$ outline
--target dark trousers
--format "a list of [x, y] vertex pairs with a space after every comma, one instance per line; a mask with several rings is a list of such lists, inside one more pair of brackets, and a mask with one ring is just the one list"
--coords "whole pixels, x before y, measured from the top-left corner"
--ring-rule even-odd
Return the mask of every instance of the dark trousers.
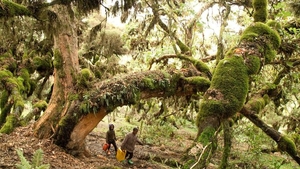
[[[126, 151], [126, 153], [125, 158], [128, 159], [128, 160], [132, 159], [133, 156], [133, 152], [130, 152]], [[129, 158], [127, 158], [127, 157], [128, 157]]]
[[117, 146], [115, 140], [111, 141], [109, 141], [108, 144], [109, 144], [108, 149], [109, 150], [111, 146], [111, 143], [114, 147], [116, 153], [117, 151]]

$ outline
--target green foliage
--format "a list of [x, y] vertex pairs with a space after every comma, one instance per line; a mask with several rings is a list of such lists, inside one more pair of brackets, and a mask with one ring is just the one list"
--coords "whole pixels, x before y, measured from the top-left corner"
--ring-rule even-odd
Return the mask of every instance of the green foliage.
[[33, 156], [33, 158], [31, 162], [31, 165], [30, 163], [24, 156], [22, 151], [21, 150], [17, 150], [17, 153], [21, 161], [21, 163], [16, 165], [17, 169], [49, 169], [50, 167], [50, 165], [48, 164], [42, 164], [43, 158], [43, 150], [41, 149], [37, 149], [39, 150], [36, 150]]
[[265, 168], [284, 169], [297, 168], [298, 164], [291, 161], [292, 159], [283, 154], [278, 156], [279, 152], [271, 153], [276, 150], [276, 143], [269, 137], [258, 128], [256, 127], [247, 120], [243, 119], [239, 121], [239, 125], [233, 126], [233, 133], [234, 137], [233, 140], [236, 148], [232, 149], [231, 158], [229, 162], [229, 168]]

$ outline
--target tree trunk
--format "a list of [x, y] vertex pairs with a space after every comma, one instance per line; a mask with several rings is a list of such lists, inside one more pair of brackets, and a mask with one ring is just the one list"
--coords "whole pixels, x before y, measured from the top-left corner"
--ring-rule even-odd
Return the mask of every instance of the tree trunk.
[[48, 106], [43, 115], [36, 123], [34, 128], [35, 130], [35, 134], [40, 138], [48, 138], [52, 136], [57, 127], [59, 120], [60, 119], [65, 116], [70, 104], [68, 97], [75, 92], [74, 86], [76, 81], [73, 79], [79, 70], [78, 51], [76, 30], [72, 26], [74, 25], [69, 13], [67, 12], [69, 11], [66, 6], [61, 5], [54, 8], [59, 20], [57, 24], [59, 27], [55, 30], [54, 37], [55, 48], [54, 55], [55, 60], [54, 61], [54, 83], [52, 95]]

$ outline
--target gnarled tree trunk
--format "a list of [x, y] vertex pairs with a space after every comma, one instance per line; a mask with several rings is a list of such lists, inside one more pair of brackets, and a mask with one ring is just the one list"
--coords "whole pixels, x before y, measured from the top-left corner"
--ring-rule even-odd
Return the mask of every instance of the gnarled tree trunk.
[[62, 6], [56, 6], [54, 9], [58, 16], [57, 27], [54, 34], [55, 49], [54, 54], [54, 83], [52, 95], [48, 106], [43, 115], [35, 124], [35, 134], [40, 138], [48, 138], [53, 135], [54, 132], [57, 127], [59, 120], [65, 116], [68, 109], [70, 105], [70, 100], [68, 99], [72, 94], [76, 92], [74, 87], [76, 82], [75, 75], [79, 73], [78, 51], [76, 29], [75, 31], [74, 25], [66, 6], [60, 5]]

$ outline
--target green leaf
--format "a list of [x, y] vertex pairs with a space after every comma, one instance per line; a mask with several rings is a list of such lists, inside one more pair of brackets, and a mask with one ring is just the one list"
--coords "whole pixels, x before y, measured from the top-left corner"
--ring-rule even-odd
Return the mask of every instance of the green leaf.
[[41, 165], [41, 161], [43, 160], [43, 153], [42, 149], [37, 149], [39, 150], [36, 150], [33, 156], [32, 163], [32, 167], [35, 168], [36, 168], [36, 167]]
[[24, 156], [22, 151], [20, 150], [16, 150], [19, 157], [21, 161], [21, 164], [17, 164], [16, 167], [19, 169], [31, 169], [31, 166]]

